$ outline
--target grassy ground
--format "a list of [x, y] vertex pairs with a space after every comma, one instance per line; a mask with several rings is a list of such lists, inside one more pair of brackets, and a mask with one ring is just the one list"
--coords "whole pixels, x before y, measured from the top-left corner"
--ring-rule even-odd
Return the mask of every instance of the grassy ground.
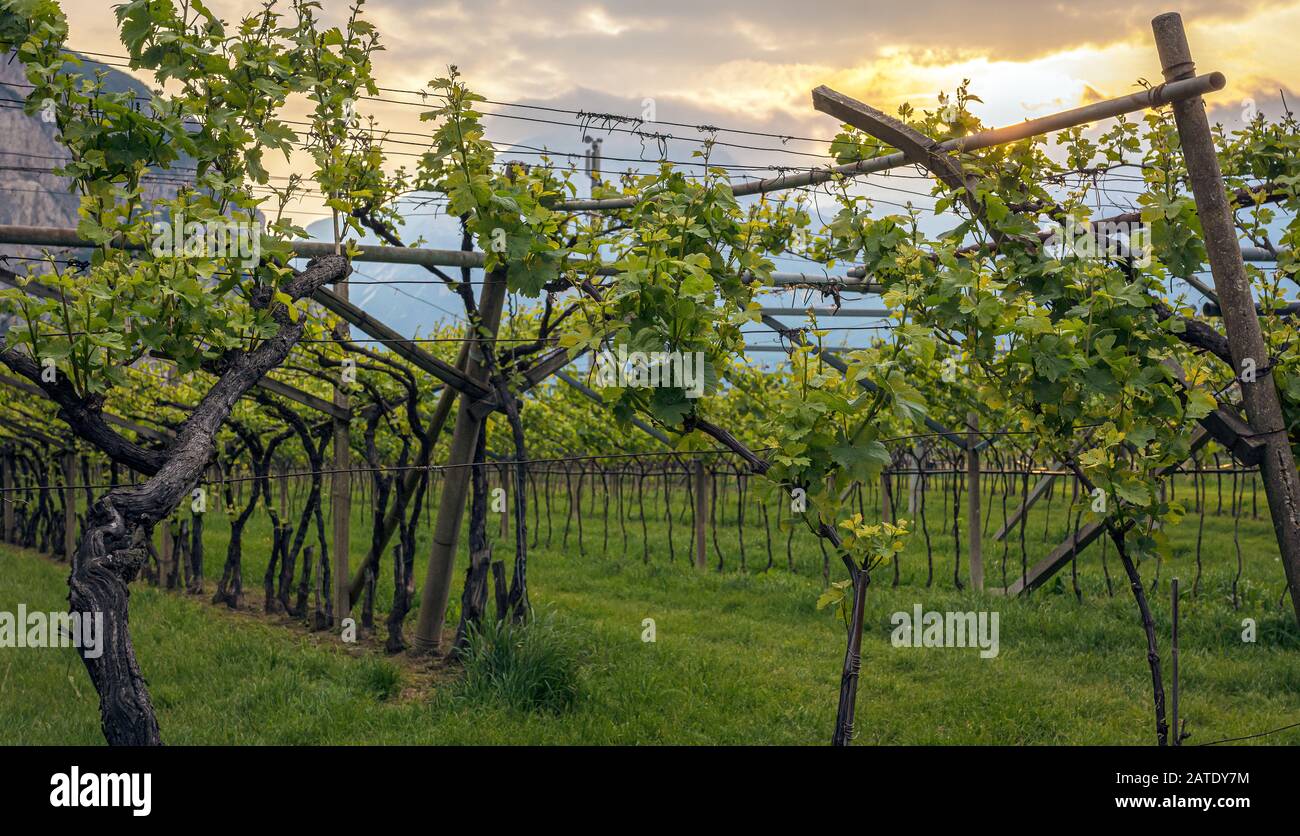
[[[253, 612], [234, 613], [195, 597], [133, 584], [130, 618], [137, 651], [168, 743], [761, 743], [822, 744], [830, 738], [845, 634], [835, 615], [814, 609], [822, 584], [820, 550], [807, 534], [793, 537], [794, 574], [786, 570], [786, 536], [770, 517], [775, 568], [765, 573], [767, 537], [756, 505], [749, 504], [745, 529], [749, 572], [740, 572], [734, 492], [719, 498], [718, 542], [727, 571], [699, 572], [686, 566], [690, 517], [674, 520], [675, 561], [670, 562], [662, 497], [646, 486], [647, 535], [643, 540], [633, 494], [626, 546], [620, 524], [612, 517], [606, 554], [602, 494], [583, 510], [585, 555], [578, 549], [576, 517], [565, 544], [563, 494], [553, 496], [549, 546], [544, 518], [531, 567], [532, 600], [577, 647], [579, 694], [572, 707], [558, 713], [524, 711], [462, 684], [456, 670], [383, 655], [369, 642], [347, 648], [329, 636]], [[1112, 548], [1107, 559], [1114, 593], [1109, 596], [1096, 545], [1078, 563], [1082, 602], [1073, 593], [1069, 570], [1025, 600], [954, 589], [951, 529], [937, 485], [927, 497], [935, 580], [927, 589], [927, 555], [921, 531], [910, 540], [897, 589], [889, 569], [878, 573], [870, 593], [858, 711], [859, 742], [903, 744], [1151, 743], [1153, 738], [1148, 675], [1137, 612]], [[1284, 583], [1267, 519], [1251, 519], [1249, 490], [1236, 542], [1232, 516], [1206, 516], [1201, 553], [1204, 569], [1198, 596], [1183, 596], [1183, 710], [1195, 742], [1246, 735], [1300, 720], [1300, 632], [1278, 598]], [[97, 697], [72, 649], [0, 649], [0, 743], [99, 743]], [[1000, 654], [983, 660], [975, 649], [897, 649], [889, 643], [891, 612], [926, 609], [1000, 612]], [[66, 567], [34, 553], [0, 546], [0, 610], [62, 610], [66, 605]], [[1175, 556], [1163, 565], [1153, 597], [1168, 674], [1168, 578], [1178, 575], [1187, 589], [1195, 573], [1196, 514], [1170, 532]], [[1070, 526], [1059, 494], [1050, 508], [1041, 502], [1026, 525], [1026, 559], [1032, 566]], [[257, 513], [245, 540], [245, 584], [258, 590], [270, 539], [265, 516]], [[211, 513], [207, 540], [209, 591], [221, 567], [228, 535], [222, 514]], [[1002, 546], [990, 537], [1001, 521], [1001, 496], [985, 503], [995, 514], [983, 547], [991, 587], [1001, 580]], [[370, 536], [358, 497], [353, 533], [354, 565]], [[382, 614], [392, 593], [387, 557], [376, 602]], [[1021, 559], [1018, 533], [1007, 549], [1008, 576], [1017, 576]], [[1230, 591], [1237, 569], [1237, 541], [1244, 566], [1235, 609]], [[1243, 618], [1258, 622], [1258, 642], [1242, 642]], [[657, 642], [641, 641], [645, 618], [655, 619]], [[1294, 729], [1260, 742], [1300, 742]], [[1149, 585], [1158, 568], [1150, 563], [1142, 569]], [[422, 528], [420, 555], [428, 551], [428, 528]]]

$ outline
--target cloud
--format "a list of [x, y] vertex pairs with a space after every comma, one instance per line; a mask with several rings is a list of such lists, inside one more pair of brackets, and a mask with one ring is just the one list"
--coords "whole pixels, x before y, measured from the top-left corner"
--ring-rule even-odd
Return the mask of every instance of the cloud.
[[[967, 0], [911, 0], [905, 4], [855, 0], [752, 0], [731, 2], [600, 0], [370, 0], [365, 9], [381, 31], [387, 51], [376, 57], [381, 84], [414, 90], [456, 63], [474, 88], [498, 100], [544, 102], [582, 88], [634, 103], [650, 97], [670, 111], [679, 101], [711, 109], [719, 122], [783, 120], [792, 132], [826, 124], [810, 111], [808, 91], [819, 83], [831, 84], [887, 110], [905, 101], [928, 106], [939, 90], [951, 90], [966, 77], [989, 105], [980, 115], [995, 124], [1130, 91], [1138, 78], [1159, 81], [1149, 20], [1167, 8], [1168, 0], [1092, 0], [1086, 3], [1003, 0], [974, 4]], [[1182, 0], [1180, 4], [1200, 66], [1226, 71], [1233, 85], [1225, 95], [1241, 97], [1277, 86], [1300, 70], [1294, 45], [1300, 34], [1300, 0]], [[97, 0], [63, 0], [72, 25], [72, 42], [84, 48], [118, 51], [111, 8]], [[254, 0], [211, 0], [214, 10], [230, 22], [257, 9]], [[323, 17], [340, 23], [347, 3], [326, 2]]]
[[[830, 137], [837, 123], [812, 109], [808, 91], [824, 83], [888, 111], [905, 102], [932, 108], [938, 91], [952, 91], [965, 79], [984, 102], [974, 108], [987, 125], [1002, 125], [1130, 92], [1141, 79], [1156, 84], [1160, 79], [1149, 19], [1166, 10], [1170, 0], [986, 0], [909, 0], [903, 3], [868, 0], [655, 0], [367, 0], [366, 13], [379, 29], [386, 49], [375, 58], [382, 86], [415, 91], [456, 63], [473, 89], [493, 99], [577, 111], [641, 115], [649, 104], [657, 121], [644, 129], [682, 138], [662, 141], [601, 129], [609, 124], [565, 113], [486, 106], [489, 137], [511, 147], [500, 158], [537, 161], [528, 148], [551, 148], [555, 165], [581, 164], [584, 134], [604, 137], [605, 172], [641, 167], [663, 154], [687, 162], [704, 133], [690, 126], [716, 125], [789, 136]], [[1300, 74], [1300, 0], [1179, 0], [1199, 68], [1225, 72], [1230, 87], [1207, 99], [1211, 118], [1233, 127], [1252, 106], [1272, 115], [1281, 111], [1281, 89], [1293, 105], [1300, 99], [1291, 84]], [[710, 161], [730, 166], [732, 178], [771, 176], [773, 165], [803, 167], [824, 163], [825, 144], [723, 133]], [[60, 0], [70, 19], [72, 46], [111, 53], [122, 52], [110, 4], [99, 0]], [[385, 92], [416, 105], [366, 101], [362, 110], [388, 129], [427, 135], [417, 95]], [[428, 321], [430, 301], [417, 308], [396, 288], [369, 287], [370, 301], [411, 331]], [[899, 176], [874, 187], [877, 200], [932, 205], [926, 184]], [[425, 233], [434, 246], [456, 246], [453, 226], [413, 214], [409, 234]], [[231, 23], [259, 8], [260, 0], [206, 0], [216, 13]], [[345, 0], [326, 0], [321, 15], [332, 24], [341, 23], [348, 10]], [[301, 157], [291, 163], [269, 160], [276, 174], [308, 165]], [[383, 279], [394, 268], [371, 267]]]
[[[967, 0], [916, 0], [902, 5], [823, 0], [702, 3], [670, 0], [649, 4], [618, 0], [576, 5], [565, 0], [483, 0], [467, 15], [463, 4], [414, 0], [375, 0], [371, 13], [379, 19], [389, 50], [380, 59], [381, 74], [403, 87], [416, 87], [454, 61], [472, 86], [495, 99], [536, 103], [571, 101], [573, 91], [582, 89], [634, 104], [653, 98], [663, 119], [688, 106], [711, 111], [708, 122], [743, 125], [780, 123], [790, 133], [833, 130], [834, 124], [812, 112], [807, 94], [823, 82], [888, 110], [906, 101], [925, 107], [967, 78], [986, 104], [977, 111], [989, 124], [1001, 124], [1133, 91], [1138, 80], [1160, 81], [1149, 20], [1166, 8], [1167, 1], [1098, 0], [1087, 4], [1043, 3], [1039, 0], [1005, 0], [973, 7]], [[1300, 4], [1262, 0], [1188, 0], [1181, 4], [1200, 66], [1226, 71], [1233, 85], [1224, 95], [1241, 98], [1296, 76], [1295, 40], [1300, 34]]]

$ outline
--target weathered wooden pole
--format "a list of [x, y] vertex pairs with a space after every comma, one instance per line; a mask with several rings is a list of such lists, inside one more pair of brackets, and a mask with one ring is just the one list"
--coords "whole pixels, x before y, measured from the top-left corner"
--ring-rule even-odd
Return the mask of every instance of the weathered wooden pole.
[[[437, 653], [440, 649], [442, 629], [454, 574], [455, 564], [480, 422], [471, 409], [474, 401], [467, 397], [458, 398], [458, 411], [448, 456], [448, 465], [440, 498], [426, 580], [421, 592], [421, 604], [413, 645], [416, 652]], [[468, 332], [467, 337], [485, 336], [490, 339], [495, 338], [499, 326], [506, 288], [505, 270], [494, 270], [486, 276], [479, 303], [480, 333]], [[465, 370], [470, 380], [481, 384], [487, 382], [481, 356], [473, 343]]]
[[[331, 505], [333, 549], [332, 592], [334, 598], [333, 609], [337, 626], [341, 628], [343, 619], [349, 617], [351, 602], [348, 588], [350, 556], [350, 516], [351, 512], [350, 491], [350, 423], [340, 419], [333, 419], [333, 459], [331, 469]], [[348, 394], [336, 389], [334, 403], [345, 407], [349, 406]]]
[[162, 520], [158, 526], [160, 535], [159, 560], [160, 570], [159, 587], [164, 588], [170, 588], [173, 575], [177, 568], [174, 563], [175, 555], [175, 545], [171, 527], [172, 519], [169, 517]]
[[[350, 580], [350, 547], [351, 485], [350, 421], [337, 417], [332, 419], [333, 447], [330, 486], [333, 548], [332, 589], [325, 594], [332, 594], [335, 628], [341, 631], [351, 611]], [[356, 373], [346, 366], [340, 371], [340, 379], [333, 391], [333, 403], [345, 410], [351, 410], [348, 388], [352, 382], [346, 378]], [[348, 284], [345, 280], [334, 283], [334, 293], [346, 302], [349, 295]], [[350, 329], [345, 321], [339, 320], [335, 330], [335, 337], [346, 340], [350, 337]]]
[[710, 481], [707, 477], [705, 466], [702, 459], [696, 459], [694, 466], [694, 493], [695, 505], [693, 522], [695, 538], [695, 564], [698, 569], [703, 569], [707, 566], [706, 543], [706, 534], [709, 502], [707, 493], [710, 486]]
[[1173, 745], [1177, 746], [1181, 745], [1180, 723], [1179, 718], [1180, 710], [1179, 706], [1180, 694], [1179, 669], [1179, 581], [1176, 576], [1171, 583], [1171, 611], [1172, 627], [1171, 650], [1171, 710]]
[[499, 524], [499, 537], [504, 543], [508, 534], [508, 529], [510, 502], [511, 495], [509, 486], [510, 480], [503, 469], [499, 473], [500, 488], [502, 493], [503, 504]]
[[2, 484], [4, 494], [3, 499], [3, 534], [5, 541], [15, 543], [14, 484], [13, 472], [15, 464], [15, 458], [11, 446], [4, 449], [3, 460]]
[[71, 450], [62, 454], [62, 466], [64, 486], [64, 559], [71, 564], [75, 555], [77, 540], [77, 492], [75, 488], [76, 460], [75, 455]]
[[[1216, 292], [1218, 296], [1230, 352], [1250, 427], [1265, 447], [1261, 470], [1276, 536], [1296, 618], [1300, 622], [1300, 483], [1271, 369], [1272, 361], [1263, 339], [1251, 287], [1236, 234], [1233, 211], [1226, 192], [1203, 99], [1199, 96], [1174, 102], [1172, 106], [1201, 226]], [[1196, 72], [1180, 14], [1168, 12], [1153, 19], [1152, 26], [1166, 83], [1192, 77]]]
[[978, 438], [978, 414], [972, 411], [968, 413], [967, 422], [969, 431], [966, 454], [968, 491], [968, 535], [970, 571], [970, 584], [976, 591], [983, 591], [984, 575], [982, 560], [982, 545], [980, 472], [980, 460], [977, 448]]

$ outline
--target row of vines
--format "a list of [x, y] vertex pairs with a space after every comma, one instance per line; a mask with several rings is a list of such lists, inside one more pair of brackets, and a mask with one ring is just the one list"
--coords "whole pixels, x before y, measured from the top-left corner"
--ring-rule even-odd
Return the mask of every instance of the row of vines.
[[[201, 497], [231, 516], [232, 537], [215, 598], [238, 606], [243, 589], [239, 532], [260, 506], [277, 532], [263, 583], [265, 607], [338, 628], [350, 614], [331, 610], [332, 588], [371, 625], [379, 577], [392, 577], [388, 648], [452, 654], [476, 620], [530, 618], [528, 555], [543, 536], [537, 505], [556, 498], [547, 480], [563, 480], [569, 507], [614, 501], [620, 538], [631, 506], [676, 525], [696, 503], [687, 462], [708, 459], [712, 521], [733, 513], [737, 534], [779, 531], [741, 547], [741, 569], [779, 564], [780, 534], [815, 537], [850, 619], [834, 742], [852, 740], [864, 604], [871, 581], [896, 563], [906, 538], [952, 527], [952, 573], [931, 549], [928, 583], [943, 574], [960, 586], [961, 451], [923, 422], [963, 428], [973, 411], [984, 430], [996, 498], [1025, 497], [1030, 475], [1058, 466], [1072, 519], [1100, 522], [1141, 615], [1152, 672], [1156, 738], [1168, 741], [1156, 640], [1139, 566], [1159, 566], [1166, 526], [1187, 513], [1172, 477], [1193, 455], [1196, 423], [1252, 394], [1216, 324], [1197, 315], [1180, 290], [1209, 258], [1178, 127], [1168, 107], [1117, 118], [1101, 133], [1075, 128], [948, 155], [934, 145], [983, 131], [964, 85], [934, 108], [874, 118], [875, 132], [845, 126], [830, 148], [841, 166], [885, 159], [900, 146], [932, 182], [945, 232], [926, 233], [919, 208], [885, 212], [841, 173], [822, 178], [835, 211], [818, 215], [802, 190], [740, 200], [704, 141], [699, 174], [673, 167], [610, 178], [592, 188], [599, 210], [573, 207], [574, 171], [501, 159], [483, 124], [480, 97], [453, 66], [427, 86], [427, 146], [413, 163], [394, 164], [379, 127], [356, 111], [378, 88], [371, 63], [383, 42], [358, 1], [341, 26], [325, 25], [311, 0], [271, 2], [229, 27], [198, 1], [135, 0], [116, 7], [130, 67], [157, 80], [150, 102], [110, 89], [66, 47], [67, 21], [54, 0], [2, 0], [0, 45], [26, 68], [28, 113], [51, 112], [70, 161], [59, 169], [81, 201], [77, 234], [91, 247], [85, 261], [33, 264], [0, 299], [10, 322], [0, 362], [46, 399], [14, 406], [11, 425], [57, 427], [102, 465], [79, 480], [87, 505], [71, 554], [71, 608], [107, 614], [107, 651], [84, 663], [101, 697], [102, 726], [109, 743], [156, 744], [163, 739], [128, 629], [128, 584], [143, 572], [175, 586], [201, 582], [201, 515], [183, 510]], [[1237, 237], [1275, 253], [1275, 270], [1249, 269], [1268, 355], [1258, 374], [1281, 400], [1291, 444], [1300, 414], [1300, 348], [1284, 297], [1296, 280], [1300, 167], [1296, 121], [1289, 113], [1214, 136]], [[482, 269], [425, 267], [463, 305], [463, 322], [423, 336], [418, 350], [358, 341], [321, 300], [344, 295], [362, 236], [407, 248], [401, 198], [414, 193], [443, 197], [468, 255], [481, 254]], [[778, 254], [861, 268], [892, 313], [891, 328], [831, 364], [817, 322], [782, 332], [790, 362], [777, 374], [744, 362], [745, 328], [756, 325]], [[704, 397], [677, 386], [623, 386], [603, 391], [604, 411], [548, 379], [555, 370], [613, 346], [704, 357]], [[1151, 226], [1153, 259], [1084, 257], [1045, 246], [1044, 223], [1088, 223], [1100, 177], [1123, 170], [1138, 191], [1133, 219]], [[153, 228], [181, 217], [203, 224], [254, 224], [261, 232], [257, 263], [219, 253], [157, 252]], [[326, 529], [329, 494], [360, 490], [372, 537], [367, 553], [341, 577]], [[334, 251], [295, 267], [292, 201], [309, 189], [334, 213]], [[494, 558], [489, 527], [496, 488], [509, 496], [509, 567]], [[39, 491], [21, 526], [57, 550], [51, 491]], [[193, 172], [189, 183], [161, 202], [144, 200], [145, 176], [175, 165]], [[14, 450], [15, 491], [33, 492], [51, 452]], [[444, 644], [462, 538], [469, 544], [455, 638]], [[183, 559], [154, 563], [152, 532], [166, 526]], [[285, 183], [267, 172], [271, 155], [311, 164]], [[416, 578], [414, 552], [419, 525], [431, 527], [427, 575]], [[595, 536], [590, 514], [574, 513], [579, 549]], [[342, 444], [364, 462], [342, 472], [330, 465]], [[269, 377], [312, 397], [287, 400], [261, 384]], [[342, 433], [338, 417], [302, 401], [352, 410]], [[630, 425], [633, 418], [668, 439], [669, 447]], [[1293, 594], [1300, 568], [1282, 561]]]

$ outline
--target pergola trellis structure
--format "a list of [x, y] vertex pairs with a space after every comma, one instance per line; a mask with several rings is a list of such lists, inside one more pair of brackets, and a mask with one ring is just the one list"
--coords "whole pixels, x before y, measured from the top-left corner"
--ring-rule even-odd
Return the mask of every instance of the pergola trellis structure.
[[[899, 123], [873, 109], [821, 87], [813, 93], [815, 106], [899, 149], [896, 153], [863, 161], [737, 185], [732, 190], [736, 196], [763, 194], [917, 164], [943, 176], [952, 176], [952, 165], [943, 163], [950, 154], [985, 148], [1140, 110], [1191, 101], [1224, 86], [1225, 78], [1216, 72], [1197, 76], [1186, 71], [1153, 89], [941, 143], [898, 129]], [[333, 291], [321, 287], [313, 297], [320, 305], [407, 361], [446, 384], [456, 394], [467, 396], [476, 419], [502, 408], [488, 387], [454, 366], [420, 349], [417, 344]], [[355, 261], [469, 268], [483, 268], [486, 256], [474, 251], [362, 245]], [[858, 267], [844, 276], [791, 273], [774, 273], [771, 280], [776, 287], [836, 288], [878, 293], [879, 289]], [[93, 246], [74, 230], [0, 225], [0, 242], [75, 248]], [[528, 388], [554, 375], [597, 402], [600, 396], [560, 370], [574, 359], [565, 350], [554, 350], [523, 373]], [[1202, 421], [1209, 433], [1197, 437], [1217, 439], [1231, 450], [1240, 446], [1249, 429], [1227, 406]], [[926, 419], [927, 428], [968, 455], [968, 474], [978, 481], [978, 451], [990, 441], [979, 441], [974, 431], [949, 429], [933, 419]], [[340, 421], [347, 421], [347, 411], [338, 405], [269, 378], [260, 383], [263, 388]], [[763, 308], [762, 322], [793, 344], [805, 342], [801, 331], [784, 327], [775, 317], [803, 314], [809, 308]], [[614, 210], [636, 205], [633, 198], [564, 201], [562, 208], [574, 210]], [[306, 258], [335, 252], [333, 243], [300, 241], [291, 243], [295, 255]], [[888, 310], [814, 308], [819, 316], [887, 316]], [[848, 366], [830, 351], [822, 351], [824, 361], [843, 372]], [[662, 442], [667, 436], [638, 420], [638, 427]], [[1025, 508], [1046, 490], [1050, 475], [1037, 485]], [[1259, 260], [1271, 257], [1271, 253], [1249, 251], [1240, 254]], [[40, 284], [28, 282], [26, 290], [44, 296]], [[613, 275], [618, 269], [600, 266], [596, 275]], [[972, 566], [972, 576], [982, 575], [977, 565]], [[1051, 574], [1033, 575], [1039, 583]], [[11, 273], [0, 280], [13, 285]], [[859, 383], [869, 389], [874, 385], [865, 379]]]
[[[255, 384], [259, 388], [306, 407], [346, 426], [352, 416], [351, 410], [266, 375]], [[134, 433], [139, 437], [159, 445], [165, 445], [175, 440], [175, 432], [166, 428], [157, 430], [105, 411], [102, 418], [109, 424]], [[21, 281], [11, 272], [0, 268], [0, 283], [17, 288], [36, 298], [58, 298], [57, 292], [44, 285], [35, 277]], [[71, 560], [78, 515], [78, 502], [75, 491], [67, 490], [64, 498], [65, 560]], [[0, 384], [40, 397], [46, 397], [46, 392], [34, 383], [0, 373]], [[160, 560], [165, 572], [169, 571], [173, 553], [170, 531], [164, 526], [162, 533]], [[3, 530], [5, 539], [13, 540], [13, 507], [7, 493], [4, 498]], [[72, 451], [62, 453], [64, 474], [67, 484], [72, 485]], [[154, 353], [151, 357], [152, 361], [170, 362], [170, 358]], [[3, 462], [7, 470], [11, 464], [7, 456]], [[54, 446], [66, 446], [66, 442], [51, 442]], [[11, 474], [5, 473], [6, 485]]]
[[[1233, 227], [1231, 203], [1227, 200], [1203, 102], [1198, 94], [1171, 100], [1202, 226], [1217, 297], [1225, 319], [1228, 347], [1235, 369], [1244, 369], [1250, 359], [1267, 357], [1241, 249]], [[1190, 438], [1189, 448], [1194, 451], [1213, 437], [1246, 465], [1261, 464], [1265, 469], [1265, 488], [1274, 517], [1275, 532], [1290, 581], [1300, 576], [1300, 485], [1276, 389], [1270, 374], [1240, 377], [1239, 382], [1249, 422], [1242, 422], [1231, 409], [1219, 404]], [[895, 148], [907, 161], [920, 165], [954, 189], [965, 190], [967, 181], [960, 165], [947, 151], [986, 146], [979, 133], [970, 139], [936, 143], [882, 112], [823, 87], [812, 92], [815, 106]], [[1152, 23], [1166, 83], [1138, 96], [1162, 99], [1169, 89], [1198, 79], [1179, 14], [1158, 16]], [[1027, 591], [1045, 581], [1102, 532], [1109, 519], [1103, 518], [1064, 542], [1007, 592], [1013, 594]], [[1220, 74], [1208, 74], [1212, 89], [1221, 89], [1225, 80]], [[977, 202], [966, 200], [973, 212], [981, 213]], [[1295, 602], [1296, 612], [1300, 618], [1300, 601]]]
[[[963, 188], [965, 180], [957, 155], [1151, 108], [1173, 105], [1214, 279], [1213, 294], [1222, 310], [1231, 362], [1239, 370], [1246, 359], [1267, 357], [1227, 198], [1200, 96], [1222, 89], [1227, 81], [1218, 73], [1196, 75], [1178, 15], [1164, 15], [1152, 21], [1166, 82], [1152, 89], [939, 144], [882, 113], [823, 87], [813, 92], [815, 106], [899, 150], [882, 157], [734, 186], [735, 196], [762, 194], [918, 164], [952, 187]], [[1213, 437], [1244, 462], [1258, 456], [1283, 562], [1293, 586], [1300, 574], [1300, 488], [1272, 375], [1261, 362], [1257, 379], [1239, 381], [1247, 420], [1243, 422], [1229, 404], [1223, 404], [1195, 430], [1190, 440], [1197, 448]], [[474, 445], [460, 443], [462, 420], [479, 422], [505, 406], [470, 364], [454, 366], [431, 355], [336, 292], [321, 288], [312, 295], [318, 304], [446, 385], [446, 398], [463, 397], [451, 451], [449, 479], [467, 480]], [[483, 253], [413, 248], [364, 246], [354, 260], [480, 268], [485, 265]], [[93, 246], [71, 230], [3, 226], [0, 243], [74, 247]], [[861, 629], [851, 631], [835, 741], [845, 743], [851, 734], [853, 702]], [[1041, 582], [1105, 529], [1105, 519], [1054, 551], [1022, 584], [1025, 590]], [[576, 359], [566, 349], [554, 348], [523, 371], [524, 392], [554, 375], [572, 385], [561, 370]], [[967, 453], [972, 495], [978, 497], [977, 431], [972, 426], [956, 431], [931, 420], [926, 425], [942, 438]], [[877, 290], [867, 275], [841, 277], [777, 273], [774, 285]], [[345, 407], [305, 394], [297, 398], [289, 385], [272, 381], [263, 387], [345, 423]], [[562, 201], [560, 208], [587, 211], [614, 210], [635, 206], [639, 197]], [[758, 472], [768, 466], [724, 429], [697, 427], [742, 457]], [[337, 252], [334, 243], [292, 242], [294, 254], [304, 258]], [[424, 625], [424, 607], [416, 645], [437, 647], [439, 625]], [[801, 342], [803, 333], [788, 329], [768, 314], [762, 321], [791, 342]], [[336, 600], [348, 601], [348, 576], [335, 575]], [[983, 576], [976, 551], [971, 552], [971, 574], [978, 587]], [[495, 321], [485, 334], [466, 336], [466, 345], [495, 337]], [[450, 491], [459, 500], [449, 513], [463, 516], [465, 491]], [[484, 288], [485, 299], [495, 284], [505, 283], [490, 273]], [[846, 365], [828, 352], [824, 360], [843, 371]], [[595, 275], [611, 275], [617, 268], [601, 266]], [[860, 601], [855, 595], [855, 623], [860, 626]], [[662, 440], [666, 437], [648, 425], [641, 428]], [[776, 309], [772, 313], [794, 313], [801, 309]], [[1293, 601], [1300, 617], [1300, 600]]]

